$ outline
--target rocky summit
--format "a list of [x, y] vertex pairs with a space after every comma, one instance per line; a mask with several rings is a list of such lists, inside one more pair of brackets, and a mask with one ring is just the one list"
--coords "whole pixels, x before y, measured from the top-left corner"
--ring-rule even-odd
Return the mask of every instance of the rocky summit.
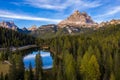
[[12, 22], [7, 22], [4, 21], [0, 22], [0, 27], [11, 29], [13, 30], [17, 30], [18, 27], [13, 23], [15, 22], [10, 21]]
[[120, 24], [120, 19], [116, 20], [114, 19], [110, 20], [112, 21], [102, 22], [97, 26], [100, 27], [105, 27], [107, 25], [115, 25]]
[[29, 31], [33, 31], [37, 30], [37, 26], [35, 25], [34, 25], [29, 28], [28, 29]]
[[84, 12], [79, 12], [77, 9], [75, 12], [66, 19], [62, 21], [58, 24], [59, 28], [62, 28], [67, 26], [78, 27], [93, 27], [97, 25], [91, 18], [88, 14]]

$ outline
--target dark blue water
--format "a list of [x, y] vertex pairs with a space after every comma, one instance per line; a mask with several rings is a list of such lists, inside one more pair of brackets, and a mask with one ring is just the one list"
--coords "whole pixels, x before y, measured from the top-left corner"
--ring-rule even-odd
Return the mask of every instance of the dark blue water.
[[[50, 52], [40, 51], [40, 53], [42, 60], [43, 65], [42, 68], [44, 69], [48, 69], [52, 68], [53, 62], [52, 58], [50, 54]], [[30, 62], [31, 62], [32, 66], [32, 68], [35, 68], [35, 57], [37, 53], [38, 55], [38, 51], [33, 51], [35, 52], [31, 52], [33, 53], [31, 54], [26, 55], [23, 59], [26, 70], [29, 66]]]

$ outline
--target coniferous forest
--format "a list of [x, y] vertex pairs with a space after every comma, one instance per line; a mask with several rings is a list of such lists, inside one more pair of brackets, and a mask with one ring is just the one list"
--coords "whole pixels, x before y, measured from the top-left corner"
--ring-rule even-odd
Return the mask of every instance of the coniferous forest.
[[46, 39], [42, 39], [38, 38], [34, 39], [34, 38], [27, 35], [20, 34], [17, 32], [5, 29], [0, 28], [0, 45], [3, 46], [9, 45], [10, 46], [20, 46], [28, 44], [32, 44], [34, 43], [40, 47], [45, 45], [48, 46], [52, 56], [53, 56], [53, 67], [51, 70], [45, 71], [42, 69], [42, 65], [41, 58], [40, 54], [37, 54], [35, 60], [36, 64], [34, 70], [32, 67], [30, 62], [29, 67], [30, 68], [26, 69], [24, 68], [24, 64], [22, 58], [21, 52], [19, 51], [13, 52], [15, 53], [10, 52], [8, 52], [12, 54], [9, 54], [7, 59], [2, 57], [6, 55], [4, 55], [4, 52], [0, 52], [0, 60], [3, 61], [8, 60], [9, 62], [9, 71], [6, 73], [0, 73], [0, 80], [120, 80], [120, 31], [120, 25], [106, 25], [108, 26], [104, 27], [98, 29], [91, 32], [82, 33], [78, 35], [66, 35], [58, 36], [54, 38]]
[[28, 45], [36, 43], [34, 42], [35, 40], [35, 38], [31, 36], [20, 33], [17, 31], [13, 30], [0, 27], [0, 47], [10, 47], [14, 46], [14, 47]]

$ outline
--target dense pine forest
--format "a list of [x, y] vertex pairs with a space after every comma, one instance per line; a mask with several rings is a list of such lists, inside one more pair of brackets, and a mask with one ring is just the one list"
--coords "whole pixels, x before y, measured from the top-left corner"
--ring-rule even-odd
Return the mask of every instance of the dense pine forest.
[[36, 43], [35, 42], [35, 38], [31, 36], [20, 33], [14, 30], [4, 28], [0, 27], [0, 47], [3, 47], [1, 48], [5, 47], [9, 47], [12, 46], [10, 47], [14, 46], [14, 47], [28, 45]]
[[46, 42], [47, 42], [46, 44], [50, 45], [50, 50], [53, 51], [54, 55], [54, 61], [53, 74], [54, 80], [120, 80], [120, 62], [119, 64], [120, 58], [120, 25], [106, 25], [105, 29], [104, 27], [103, 27], [93, 32], [85, 33], [75, 36], [68, 36], [56, 37], [56, 38], [45, 41]]
[[[35, 63], [35, 69], [31, 68], [31, 62], [28, 69], [25, 69], [24, 66], [23, 62], [22, 57], [19, 51], [17, 51], [17, 52], [10, 55], [9, 55], [7, 60], [10, 62], [9, 69], [9, 70], [6, 74], [1, 72], [0, 76], [0, 80], [120, 80], [120, 62], [119, 64], [120, 58], [120, 25], [106, 25], [106, 27], [103, 27], [98, 29], [91, 32], [84, 33], [77, 35], [68, 35], [58, 36], [54, 38], [50, 39], [43, 39], [45, 40], [40, 39], [36, 39], [36, 44], [41, 47], [42, 46], [48, 46], [50, 51], [53, 56], [54, 63], [53, 64], [53, 68], [47, 72], [42, 69], [42, 64], [40, 54], [36, 55]], [[14, 45], [14, 46], [30, 44], [33, 43], [34, 38], [32, 38], [26, 35], [18, 34], [17, 32], [1, 28], [0, 29], [0, 37], [2, 38], [0, 44], [1, 46], [6, 45], [10, 45], [8, 46]], [[5, 33], [6, 31], [10, 33], [9, 35]], [[1, 58], [0, 60], [2, 61], [6, 60]]]

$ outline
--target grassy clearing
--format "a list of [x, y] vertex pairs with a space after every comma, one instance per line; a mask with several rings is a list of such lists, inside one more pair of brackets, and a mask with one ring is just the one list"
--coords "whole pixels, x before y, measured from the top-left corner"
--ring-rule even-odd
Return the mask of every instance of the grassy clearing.
[[8, 72], [9, 68], [9, 64], [4, 63], [0, 62], [0, 73], [3, 72], [3, 74], [9, 73]]

